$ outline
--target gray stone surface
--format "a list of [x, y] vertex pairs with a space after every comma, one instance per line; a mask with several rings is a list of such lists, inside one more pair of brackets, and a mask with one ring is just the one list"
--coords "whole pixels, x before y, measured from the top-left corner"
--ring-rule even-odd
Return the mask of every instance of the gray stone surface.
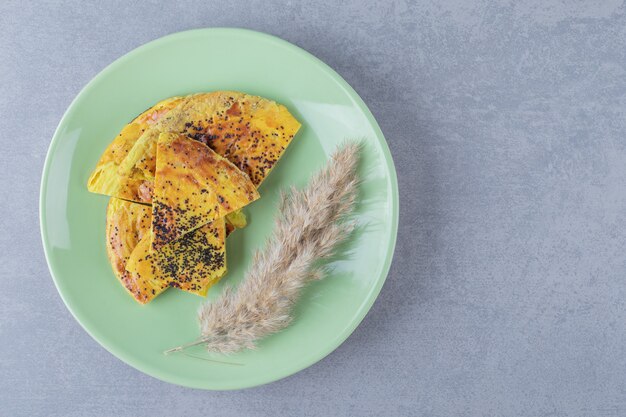
[[[626, 7], [619, 2], [526, 0], [495, 3], [491, 1], [347, 2], [171, 1], [166, 3], [126, 1], [70, 2], [0, 1], [0, 196], [2, 209], [0, 243], [0, 416], [158, 416], [189, 415], [252, 416], [374, 415], [480, 416], [626, 416], [626, 135]], [[235, 392], [204, 392], [169, 385], [137, 372], [107, 353], [82, 330], [65, 308], [50, 279], [41, 247], [38, 225], [39, 177], [50, 138], [66, 107], [82, 87], [108, 63], [145, 42], [181, 30], [212, 26], [246, 27], [275, 34], [312, 52], [338, 71], [361, 94], [380, 123], [396, 161], [401, 195], [401, 223], [393, 267], [379, 298], [358, 330], [328, 358], [290, 378], [259, 388]]]

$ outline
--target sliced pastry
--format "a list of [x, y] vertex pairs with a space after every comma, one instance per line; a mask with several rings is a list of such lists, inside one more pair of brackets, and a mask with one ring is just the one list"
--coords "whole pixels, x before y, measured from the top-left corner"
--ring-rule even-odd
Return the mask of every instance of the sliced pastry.
[[231, 91], [217, 91], [210, 93], [202, 93], [189, 96], [142, 135], [120, 165], [119, 172], [122, 177], [132, 177], [142, 173], [141, 177], [151, 181], [155, 176], [157, 144], [159, 133], [164, 132], [180, 133], [208, 146], [220, 155], [226, 158], [248, 175], [254, 185], [258, 187], [273, 168], [299, 129], [301, 125], [289, 112], [285, 106], [264, 98]]
[[168, 243], [177, 240], [187, 233], [203, 225], [224, 217], [259, 198], [259, 194], [247, 175], [226, 159], [216, 153], [206, 145], [180, 134], [161, 133], [157, 142], [155, 178], [152, 207], [152, 243], [151, 250], [158, 250]]
[[122, 175], [118, 174], [119, 165], [126, 157], [140, 136], [183, 100], [181, 97], [172, 97], [158, 103], [138, 116], [131, 122], [127, 124], [105, 150], [95, 168], [88, 181], [88, 190], [95, 193], [103, 194], [139, 202], [151, 202], [151, 195], [152, 179], [146, 178], [141, 170], [133, 170]]
[[151, 251], [149, 233], [144, 236], [130, 256], [126, 265], [127, 270], [141, 276], [153, 276], [167, 282], [169, 286], [177, 287], [185, 291], [199, 295], [205, 296], [209, 288], [218, 281], [226, 272], [225, 233], [225, 220], [221, 218], [186, 234], [181, 238], [164, 246], [158, 251]]
[[149, 238], [151, 221], [151, 207], [115, 198], [111, 198], [107, 207], [106, 228], [106, 247], [107, 255], [112, 266], [114, 274], [128, 292], [137, 302], [144, 304], [150, 301], [166, 289], [168, 285], [165, 281], [158, 279], [152, 274], [141, 274], [127, 271], [126, 268], [129, 257], [143, 238]]

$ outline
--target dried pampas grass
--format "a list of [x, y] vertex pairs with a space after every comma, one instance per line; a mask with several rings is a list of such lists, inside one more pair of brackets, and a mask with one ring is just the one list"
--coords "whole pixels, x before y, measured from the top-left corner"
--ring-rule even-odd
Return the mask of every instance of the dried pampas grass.
[[203, 344], [210, 352], [231, 353], [246, 349], [254, 349], [258, 340], [283, 329], [290, 323], [292, 308], [304, 286], [310, 281], [323, 278], [325, 274], [318, 262], [333, 255], [337, 246], [351, 233], [354, 224], [345, 221], [346, 217], [353, 210], [357, 194], [358, 179], [356, 171], [360, 146], [355, 143], [348, 143], [334, 153], [331, 160], [323, 170], [313, 177], [303, 191], [292, 188], [288, 196], [283, 193], [274, 230], [264, 249], [255, 254], [252, 267], [236, 291], [227, 287], [216, 301], [203, 303], [198, 313], [201, 335], [197, 341], [168, 350], [164, 353], [181, 351], [188, 347]]

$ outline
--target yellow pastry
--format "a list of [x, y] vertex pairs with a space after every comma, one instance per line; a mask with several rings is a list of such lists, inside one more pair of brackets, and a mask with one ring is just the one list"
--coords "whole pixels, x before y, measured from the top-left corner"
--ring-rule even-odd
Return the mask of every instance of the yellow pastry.
[[152, 181], [145, 178], [142, 172], [136, 170], [123, 176], [118, 175], [119, 164], [123, 161], [135, 144], [138, 138], [173, 108], [177, 106], [183, 99], [179, 97], [172, 97], [158, 103], [135, 118], [131, 123], [127, 124], [105, 150], [95, 168], [88, 181], [88, 190], [95, 193], [103, 194], [139, 202], [151, 202]]
[[171, 133], [161, 133], [157, 145], [155, 179], [152, 206], [152, 250], [158, 250], [166, 244], [180, 238], [185, 234], [205, 224], [226, 216], [259, 198], [258, 192], [246, 174], [202, 143], [191, 139], [183, 135]]
[[141, 276], [151, 276], [167, 282], [169, 286], [176, 287], [188, 292], [203, 296], [205, 296], [210, 286], [217, 282], [226, 272], [225, 233], [225, 220], [221, 218], [186, 234], [181, 238], [164, 246], [158, 251], [150, 251], [150, 237], [148, 233], [144, 236], [130, 256], [126, 265], [126, 269]]
[[126, 267], [129, 258], [142, 238], [147, 237], [149, 240], [151, 219], [151, 207], [111, 197], [107, 208], [106, 225], [106, 247], [107, 255], [112, 266], [114, 274], [133, 298], [141, 304], [147, 303], [167, 288], [168, 284], [162, 280], [157, 279], [151, 274], [140, 274], [126, 271]]

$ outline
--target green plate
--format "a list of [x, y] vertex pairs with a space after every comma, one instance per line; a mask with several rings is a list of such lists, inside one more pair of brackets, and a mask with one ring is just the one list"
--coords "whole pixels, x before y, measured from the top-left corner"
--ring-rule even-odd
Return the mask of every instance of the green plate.
[[[337, 348], [357, 327], [377, 297], [388, 272], [395, 245], [398, 216], [397, 182], [392, 159], [380, 128], [360, 97], [338, 74], [315, 57], [286, 41], [261, 33], [237, 29], [203, 29], [173, 34], [141, 46], [108, 66], [85, 87], [68, 108], [53, 137], [44, 166], [40, 202], [41, 232], [48, 264], [58, 290], [68, 308], [88, 333], [111, 353], [142, 372], [171, 383], [197, 388], [221, 390], [251, 387], [286, 377], [315, 363]], [[270, 233], [280, 190], [292, 185], [303, 186], [311, 174], [323, 166], [337, 146], [347, 138], [361, 139], [365, 145], [360, 169], [363, 181], [356, 217], [361, 226], [345, 246], [344, 256], [332, 264], [332, 274], [307, 288], [296, 308], [294, 323], [285, 330], [262, 341], [257, 350], [224, 357], [198, 350], [191, 354], [239, 364], [218, 363], [179, 354], [164, 356], [162, 350], [197, 338], [196, 312], [204, 299], [172, 288], [144, 307], [136, 303], [115, 279], [105, 253], [105, 209], [109, 197], [88, 193], [85, 182], [106, 146], [129, 120], [158, 101], [170, 96], [216, 90], [236, 90], [266, 97], [286, 105], [303, 126], [277, 166], [260, 189], [262, 198], [247, 208], [250, 226], [229, 236], [227, 246], [229, 274], [209, 292], [208, 299], [216, 298], [225, 284], [237, 284], [248, 270], [254, 250], [261, 247]]]

